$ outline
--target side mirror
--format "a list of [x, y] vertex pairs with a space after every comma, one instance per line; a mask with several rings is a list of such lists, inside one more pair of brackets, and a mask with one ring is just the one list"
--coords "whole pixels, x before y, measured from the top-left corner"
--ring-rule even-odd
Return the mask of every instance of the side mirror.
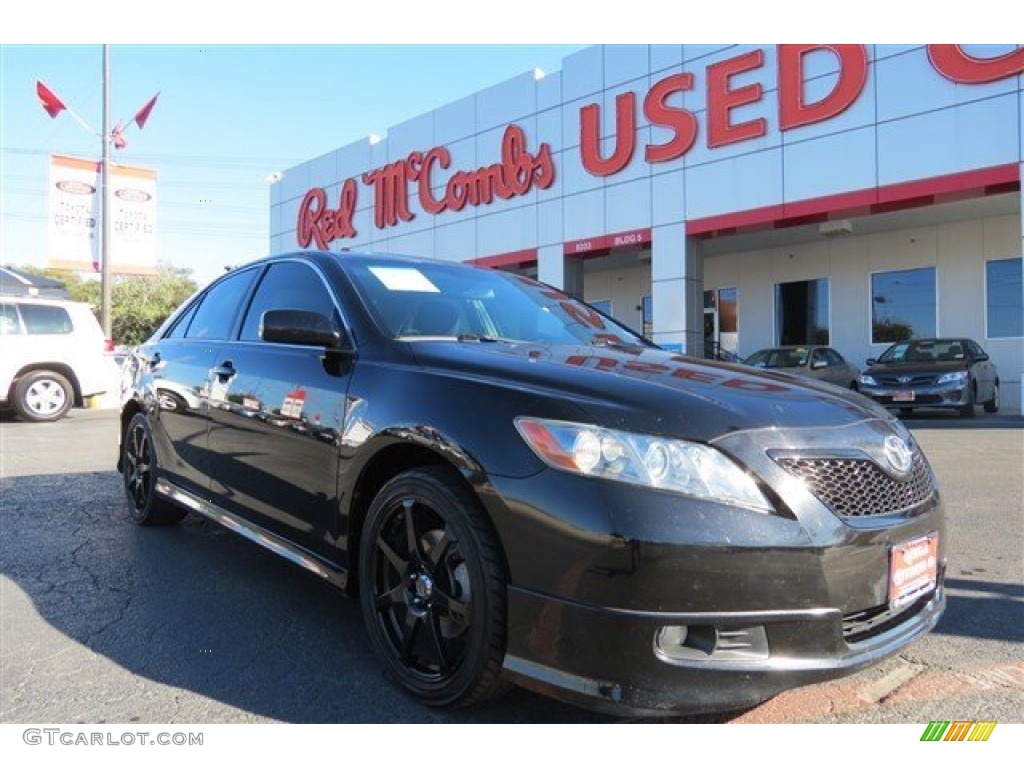
[[976, 362], [981, 362], [988, 361], [990, 358], [987, 353], [983, 353], [978, 355], [974, 358]]
[[876, 364], [877, 360], [874, 358], [867, 358], [865, 362], [868, 367], [872, 366]]
[[350, 353], [354, 351], [350, 342], [342, 330], [327, 317], [318, 313], [299, 310], [278, 309], [266, 311], [261, 318], [260, 336], [263, 341], [270, 342], [321, 347], [333, 352]]

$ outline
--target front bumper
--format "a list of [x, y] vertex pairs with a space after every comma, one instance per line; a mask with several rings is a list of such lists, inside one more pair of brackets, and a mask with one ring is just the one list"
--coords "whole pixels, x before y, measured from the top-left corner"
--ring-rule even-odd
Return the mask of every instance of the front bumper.
[[[787, 689], [847, 675], [888, 658], [934, 627], [946, 606], [941, 580], [938, 588], [860, 642], [844, 638], [844, 616], [836, 609], [699, 613], [667, 613], [615, 610], [583, 605], [515, 588], [509, 592], [509, 647], [504, 664], [507, 675], [525, 687], [573, 703], [620, 714], [659, 715], [728, 711], [753, 706]], [[665, 627], [713, 628], [725, 653], [705, 646], [685, 659], [669, 659], [664, 651]], [[764, 635], [768, 649], [744, 659], [742, 652], [731, 657], [728, 646], [735, 637], [749, 635], [753, 629]]]
[[[673, 494], [548, 470], [526, 479], [494, 478], [484, 500], [507, 555], [510, 579], [506, 673], [524, 686], [589, 707], [635, 713], [710, 712], [748, 707], [786, 689], [842, 676], [891, 656], [935, 626], [946, 604], [941, 584], [946, 544], [944, 515], [937, 491], [910, 511], [874, 517], [840, 517], [795, 480], [769, 455], [774, 450], [857, 444], [874, 445], [894, 427], [875, 420], [828, 433], [774, 430], [734, 434], [716, 444], [740, 460], [776, 494], [777, 514], [766, 514]], [[891, 551], [896, 545], [937, 533], [939, 580], [936, 588], [903, 608], [888, 614]], [[861, 437], [844, 441], [846, 431]], [[678, 627], [688, 628], [684, 641]]]
[[[863, 384], [858, 385], [858, 391], [881, 405], [888, 407], [912, 408], [916, 407], [959, 408], [970, 403], [970, 382], [965, 382], [938, 385], [912, 386], [903, 387], [883, 385], [870, 386]], [[912, 399], [896, 399], [907, 393], [912, 393]]]

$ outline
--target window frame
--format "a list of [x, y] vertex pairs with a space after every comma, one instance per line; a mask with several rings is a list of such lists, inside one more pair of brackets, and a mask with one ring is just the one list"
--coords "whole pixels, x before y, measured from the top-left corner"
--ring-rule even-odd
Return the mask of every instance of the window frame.
[[868, 318], [867, 328], [868, 332], [868, 345], [875, 347], [882, 347], [886, 349], [899, 341], [874, 342], [874, 293], [873, 282], [875, 275], [931, 269], [933, 277], [934, 309], [934, 329], [932, 333], [903, 340], [901, 341], [909, 341], [917, 339], [942, 338], [940, 323], [941, 314], [940, 309], [939, 281], [938, 268], [936, 264], [924, 264], [923, 265], [895, 268], [880, 269], [869, 271], [867, 284]]
[[[984, 259], [983, 291], [984, 338], [986, 342], [997, 342], [1007, 340], [1024, 339], [1024, 335], [991, 336], [989, 325], [989, 293], [988, 264], [992, 262], [1005, 261], [1020, 261], [1022, 264], [1022, 275], [1024, 275], [1024, 256], [1008, 256], [1002, 257]], [[1022, 299], [1022, 312], [1024, 312], [1024, 299]], [[1024, 333], [1024, 326], [1022, 326], [1022, 333]]]

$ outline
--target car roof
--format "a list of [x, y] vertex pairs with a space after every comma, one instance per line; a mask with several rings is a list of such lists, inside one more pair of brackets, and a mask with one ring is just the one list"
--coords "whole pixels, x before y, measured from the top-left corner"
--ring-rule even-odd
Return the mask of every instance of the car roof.
[[261, 264], [289, 258], [303, 258], [319, 263], [331, 263], [341, 265], [348, 261], [392, 262], [396, 264], [410, 264], [442, 265], [472, 269], [478, 269], [482, 267], [470, 263], [432, 258], [385, 253], [354, 251], [339, 251], [300, 250], [276, 253], [259, 258], [247, 263], [238, 265], [235, 269], [240, 269]]

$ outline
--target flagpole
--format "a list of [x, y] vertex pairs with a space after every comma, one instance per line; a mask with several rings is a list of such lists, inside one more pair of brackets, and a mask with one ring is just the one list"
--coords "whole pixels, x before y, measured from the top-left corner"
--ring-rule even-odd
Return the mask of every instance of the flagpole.
[[108, 340], [112, 338], [110, 267], [110, 251], [111, 229], [109, 197], [110, 197], [110, 136], [111, 132], [110, 91], [110, 53], [108, 44], [103, 44], [103, 124], [101, 136], [102, 146], [101, 191], [101, 236], [100, 247], [101, 269], [101, 322], [104, 338]]

